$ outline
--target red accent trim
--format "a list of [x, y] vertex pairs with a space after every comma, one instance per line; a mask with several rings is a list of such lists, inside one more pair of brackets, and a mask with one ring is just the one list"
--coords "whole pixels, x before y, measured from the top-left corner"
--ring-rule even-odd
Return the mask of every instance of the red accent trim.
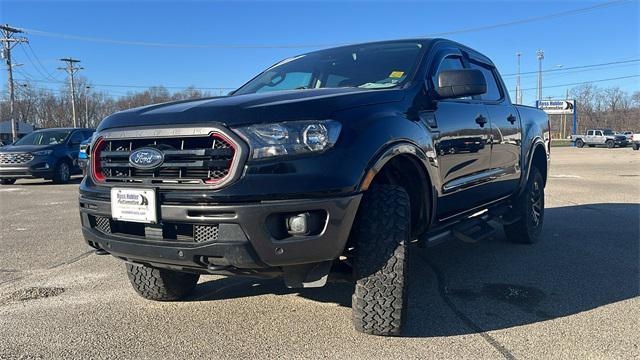
[[223, 181], [227, 179], [231, 175], [231, 171], [236, 164], [237, 160], [237, 148], [234, 142], [225, 136], [219, 133], [212, 133], [211, 136], [222, 140], [231, 146], [233, 150], [233, 155], [231, 163], [228, 170], [228, 174], [223, 177], [219, 179], [204, 179], [204, 183], [209, 184], [215, 184]]
[[91, 169], [94, 180], [98, 182], [104, 182], [106, 179], [104, 175], [102, 174], [101, 169], [99, 158], [100, 153], [103, 149], [105, 145], [105, 142], [103, 138], [99, 138], [95, 143], [92, 150], [91, 165]]

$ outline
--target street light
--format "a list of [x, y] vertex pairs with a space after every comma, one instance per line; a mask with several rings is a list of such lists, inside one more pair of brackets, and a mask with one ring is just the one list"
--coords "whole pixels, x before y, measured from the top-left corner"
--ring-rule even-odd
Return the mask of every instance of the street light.
[[85, 115], [86, 127], [89, 127], [88, 105], [89, 99], [88, 93], [91, 88], [91, 86], [87, 86], [89, 85], [85, 86], [86, 91], [85, 92]]
[[542, 61], [544, 58], [544, 51], [542, 50], [537, 50], [536, 54], [539, 62], [538, 79], [538, 92], [537, 96], [538, 100], [542, 100]]

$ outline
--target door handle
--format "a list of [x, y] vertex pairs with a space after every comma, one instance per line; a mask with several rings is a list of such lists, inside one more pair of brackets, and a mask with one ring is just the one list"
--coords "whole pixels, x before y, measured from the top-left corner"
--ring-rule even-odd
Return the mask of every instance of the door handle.
[[487, 118], [480, 114], [476, 117], [475, 121], [480, 127], [484, 127], [484, 126], [487, 122]]
[[508, 121], [512, 124], [514, 124], [516, 120], [516, 117], [512, 114], [511, 114], [507, 117], [507, 121]]

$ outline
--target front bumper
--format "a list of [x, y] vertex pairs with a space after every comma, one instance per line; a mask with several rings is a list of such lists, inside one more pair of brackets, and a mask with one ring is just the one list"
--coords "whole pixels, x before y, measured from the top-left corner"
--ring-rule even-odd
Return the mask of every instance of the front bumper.
[[26, 164], [14, 165], [0, 165], [0, 178], [46, 178], [53, 177], [54, 173], [54, 167], [46, 161], [35, 161], [35, 160]]
[[[88, 244], [96, 248], [102, 248], [113, 255], [129, 261], [167, 268], [198, 271], [205, 271], [212, 268], [256, 269], [313, 263], [334, 260], [343, 253], [362, 195], [358, 194], [348, 196], [318, 199], [278, 200], [247, 203], [209, 205], [164, 203], [158, 205], [159, 225], [146, 225], [141, 237], [118, 233], [105, 233], [96, 226], [95, 217], [111, 218], [110, 199], [94, 197], [89, 193], [80, 194], [80, 211], [83, 235]], [[313, 235], [280, 237], [274, 235], [271, 219], [303, 212], [326, 213], [326, 218], [322, 230]], [[165, 238], [164, 223], [187, 225], [218, 225], [219, 236], [216, 240], [199, 243], [192, 241], [178, 241], [174, 238]]]

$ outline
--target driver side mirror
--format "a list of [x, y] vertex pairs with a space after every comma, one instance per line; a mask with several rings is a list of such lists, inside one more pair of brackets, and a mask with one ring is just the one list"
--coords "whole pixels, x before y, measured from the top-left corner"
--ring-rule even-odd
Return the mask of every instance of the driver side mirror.
[[438, 76], [438, 82], [436, 92], [440, 99], [455, 98], [471, 96], [484, 94], [487, 90], [487, 86], [485, 78], [483, 74], [480, 70], [472, 69], [462, 69], [458, 70], [448, 70], [440, 72]]

